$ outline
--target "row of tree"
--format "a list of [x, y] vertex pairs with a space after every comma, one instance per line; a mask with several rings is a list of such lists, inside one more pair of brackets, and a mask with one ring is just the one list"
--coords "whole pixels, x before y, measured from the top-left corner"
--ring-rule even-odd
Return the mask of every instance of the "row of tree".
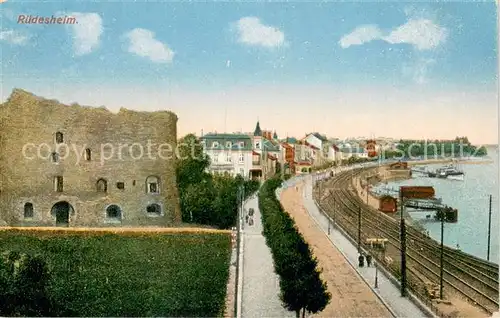
[[236, 223], [238, 206], [240, 200], [239, 193], [243, 192], [245, 199], [257, 191], [260, 185], [259, 181], [245, 180], [240, 176], [234, 177], [226, 174], [214, 175], [207, 172], [207, 169], [210, 165], [210, 159], [207, 155], [203, 153], [203, 148], [198, 139], [194, 134], [188, 134], [179, 141], [179, 152], [180, 158], [177, 163], [177, 181], [180, 197], [180, 202], [183, 222], [207, 225], [225, 229], [229, 228]]
[[259, 207], [262, 217], [264, 235], [273, 255], [275, 270], [280, 278], [281, 299], [285, 308], [296, 313], [297, 318], [302, 313], [302, 317], [306, 317], [304, 312], [315, 313], [322, 311], [331, 300], [331, 295], [327, 290], [327, 284], [319, 278], [321, 271], [317, 268], [318, 263], [309, 246], [297, 229], [294, 221], [286, 212], [276, 197], [275, 191], [281, 184], [281, 179], [273, 178], [265, 182], [259, 192]]
[[450, 141], [424, 141], [402, 140], [398, 145], [396, 151], [386, 152], [384, 154], [386, 158], [401, 157], [433, 156], [454, 156], [459, 157], [466, 156], [482, 156], [487, 155], [487, 151], [485, 147], [478, 147], [469, 143], [467, 137], [457, 137], [456, 140]]

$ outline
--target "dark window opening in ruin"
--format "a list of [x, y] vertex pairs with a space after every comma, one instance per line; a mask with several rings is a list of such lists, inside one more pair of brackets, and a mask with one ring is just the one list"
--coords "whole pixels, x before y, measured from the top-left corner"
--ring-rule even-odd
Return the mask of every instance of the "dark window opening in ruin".
[[51, 155], [52, 162], [59, 162], [59, 154], [56, 152], [52, 152]]
[[90, 161], [91, 159], [91, 151], [88, 147], [86, 150], [85, 148], [85, 159], [86, 161]]
[[61, 132], [56, 132], [56, 143], [63, 143], [64, 140], [63, 135]]
[[117, 188], [123, 190], [124, 188], [124, 182], [117, 182], [116, 184]]
[[51, 214], [56, 217], [56, 226], [62, 226], [66, 227], [69, 226], [69, 218], [70, 214], [74, 213], [73, 207], [67, 202], [66, 201], [62, 201], [57, 203], [53, 206], [51, 210]]
[[149, 193], [159, 193], [159, 178], [155, 176], [151, 176], [147, 178], [146, 183], [146, 192]]
[[161, 208], [159, 204], [152, 204], [147, 206], [147, 213], [149, 214], [160, 215], [161, 213]]
[[109, 205], [106, 210], [106, 214], [107, 218], [121, 219], [121, 210], [119, 206], [115, 205]]
[[97, 182], [97, 191], [100, 192], [107, 192], [107, 181], [104, 179], [99, 179]]
[[33, 204], [31, 203], [25, 203], [24, 208], [24, 218], [33, 218], [34, 213], [33, 208]]
[[54, 179], [54, 183], [56, 193], [57, 192], [63, 192], [63, 177], [61, 176], [57, 176]]
[[136, 180], [133, 180], [133, 181], [132, 185], [135, 186], [136, 184]]

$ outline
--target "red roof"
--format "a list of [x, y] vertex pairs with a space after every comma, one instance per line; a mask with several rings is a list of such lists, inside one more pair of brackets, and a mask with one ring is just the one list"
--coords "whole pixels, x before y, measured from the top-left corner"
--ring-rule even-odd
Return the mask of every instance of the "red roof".
[[253, 150], [252, 153], [252, 155], [260, 155], [260, 154]]
[[313, 145], [312, 145], [306, 141], [305, 140], [305, 145], [311, 147], [313, 149], [319, 150], [319, 148]]
[[270, 158], [272, 160], [276, 160], [276, 157], [270, 154], [268, 154], [268, 158]]
[[293, 148], [291, 145], [285, 142], [281, 144], [283, 145], [282, 146], [286, 148]]
[[336, 151], [340, 151], [340, 149], [335, 145], [330, 146]]

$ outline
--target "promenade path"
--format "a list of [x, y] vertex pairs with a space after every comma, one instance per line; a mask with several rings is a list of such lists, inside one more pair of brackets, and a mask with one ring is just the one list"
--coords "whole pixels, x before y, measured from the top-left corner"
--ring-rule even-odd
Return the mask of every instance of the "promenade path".
[[295, 313], [287, 311], [281, 304], [279, 297], [280, 290], [279, 285], [279, 277], [275, 274], [271, 251], [266, 244], [262, 231], [261, 215], [258, 206], [258, 201], [256, 195], [248, 200], [244, 207], [247, 212], [250, 208], [254, 208], [253, 225], [245, 224], [243, 230], [243, 266], [242, 271], [243, 276], [241, 310], [241, 317], [245, 318], [262, 317], [295, 317]]
[[[378, 288], [373, 290], [380, 296], [399, 317], [434, 316], [429, 310], [421, 309], [426, 307], [417, 298], [415, 301], [420, 303], [420, 307], [415, 304], [409, 297], [401, 297], [399, 287], [395, 286], [380, 270], [378, 273]], [[333, 227], [331, 227], [329, 239], [345, 256], [345, 258], [349, 261], [365, 280], [369, 282], [370, 286], [374, 287], [376, 268], [357, 267], [357, 258], [358, 256], [357, 247], [342, 233]], [[481, 310], [456, 294], [450, 293], [449, 299], [453, 305], [441, 304], [434, 303], [434, 306], [438, 308], [442, 314], [451, 317], [484, 317], [489, 316]], [[303, 186], [302, 193], [304, 204], [309, 214], [326, 235], [328, 232], [328, 220], [318, 209], [312, 197], [312, 190], [313, 178], [317, 179], [328, 177], [324, 174], [319, 174], [315, 176], [309, 175], [304, 177], [299, 181]], [[341, 171], [351, 170], [349, 168], [345, 167], [333, 170], [335, 174]]]
[[[315, 317], [394, 317], [394, 315], [377, 296], [349, 263], [338, 249], [331, 243], [326, 235], [309, 214], [304, 205], [304, 201], [302, 196], [303, 182], [297, 184], [297, 190], [293, 184], [290, 188], [282, 190], [280, 200], [284, 208], [294, 219], [299, 230], [312, 249], [314, 254], [318, 260], [318, 266], [323, 270], [321, 276], [328, 284], [328, 290], [332, 295], [332, 300], [322, 312], [310, 316]], [[412, 317], [417, 317], [420, 315], [415, 315]]]

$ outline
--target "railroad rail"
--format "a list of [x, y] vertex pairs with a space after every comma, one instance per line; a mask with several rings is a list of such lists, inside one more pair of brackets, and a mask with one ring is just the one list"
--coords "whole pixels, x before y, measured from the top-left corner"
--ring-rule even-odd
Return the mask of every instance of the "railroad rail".
[[[400, 241], [400, 225], [399, 221], [365, 204], [363, 200], [357, 195], [352, 187], [353, 178], [366, 170], [361, 168], [350, 171], [340, 173], [333, 177], [326, 180], [327, 186], [322, 186], [323, 189], [333, 188], [332, 196], [326, 198], [315, 189], [316, 200], [321, 195], [318, 205], [332, 217], [338, 225], [352, 237], [357, 238], [359, 212], [361, 216], [362, 230], [360, 243], [366, 247], [366, 239], [375, 237], [388, 239], [387, 253], [395, 259], [393, 265], [385, 264], [393, 273], [398, 274], [399, 269]], [[499, 307], [498, 295], [498, 264], [489, 262], [449, 247], [445, 247], [443, 260], [444, 286], [447, 292], [452, 290], [490, 314], [497, 311]], [[416, 270], [433, 283], [439, 283], [440, 269], [440, 244], [411, 226], [407, 226], [406, 245], [409, 289], [419, 288], [417, 275], [410, 275]], [[422, 295], [421, 291], [416, 293]], [[331, 206], [334, 201], [335, 206]]]

